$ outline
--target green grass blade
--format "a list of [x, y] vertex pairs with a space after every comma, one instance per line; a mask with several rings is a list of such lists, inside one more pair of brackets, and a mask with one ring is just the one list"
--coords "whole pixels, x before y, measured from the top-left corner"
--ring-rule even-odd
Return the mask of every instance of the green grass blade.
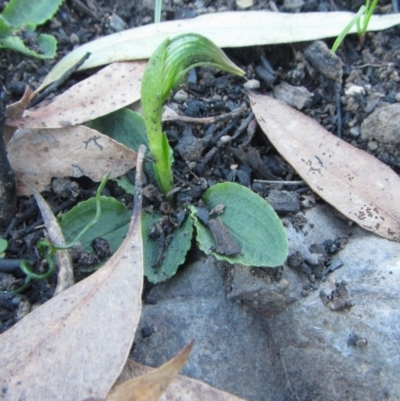
[[334, 54], [338, 48], [347, 34], [348, 34], [352, 27], [357, 23], [357, 24], [361, 17], [365, 12], [365, 6], [362, 6], [358, 12], [351, 20], [339, 35], [335, 41], [331, 50]]
[[154, 21], [155, 23], [159, 23], [161, 20], [162, 1], [163, 0], [155, 0], [155, 6], [154, 17]]

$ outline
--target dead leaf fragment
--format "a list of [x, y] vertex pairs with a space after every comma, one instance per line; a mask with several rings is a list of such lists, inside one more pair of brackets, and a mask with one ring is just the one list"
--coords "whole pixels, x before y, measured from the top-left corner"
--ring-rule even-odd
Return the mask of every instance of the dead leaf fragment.
[[113, 388], [105, 401], [155, 401], [159, 400], [173, 380], [174, 380], [188, 359], [193, 346], [193, 341], [191, 341], [185, 348], [169, 361], [157, 369], [152, 369], [144, 374], [124, 382]]
[[2, 400], [11, 401], [24, 399], [31, 401], [76, 401], [89, 398], [104, 399], [123, 368], [129, 353], [140, 316], [143, 273], [143, 256], [141, 230], [141, 168], [144, 152], [139, 151], [136, 181], [135, 206], [127, 236], [121, 246], [104, 267], [35, 310], [6, 332], [0, 336], [0, 373], [2, 393]]
[[[169, 386], [159, 400], [160, 401], [245, 401], [245, 400], [236, 396], [220, 390], [200, 381], [179, 375]], [[131, 378], [146, 374], [155, 370], [155, 369], [138, 363], [132, 360], [128, 360], [120, 377], [117, 382], [129, 380]]]
[[[9, 160], [17, 178], [32, 185], [39, 192], [43, 191], [50, 182], [52, 177], [62, 177], [69, 176], [74, 177], [87, 176], [97, 182], [101, 181], [104, 175], [110, 173], [110, 179], [120, 176], [135, 166], [136, 162], [136, 153], [125, 146], [95, 130], [82, 126], [76, 126], [62, 129], [44, 129], [40, 130], [22, 129], [16, 132], [7, 147]], [[27, 195], [31, 193], [20, 181], [17, 191], [21, 195]]]
[[313, 120], [283, 103], [270, 97], [250, 93], [251, 106], [261, 128], [278, 151], [295, 169], [298, 173], [318, 195], [350, 219], [365, 229], [393, 241], [400, 241], [400, 205], [398, 198], [400, 183], [399, 177], [387, 166], [374, 157], [363, 151], [334, 136]]
[[11, 138], [15, 131], [15, 128], [7, 125], [7, 120], [17, 120], [21, 118], [24, 112], [28, 106], [32, 92], [29, 86], [27, 85], [24, 93], [21, 99], [14, 103], [7, 106], [6, 111], [6, 125], [3, 130], [4, 143], [7, 144]]
[[112, 63], [95, 74], [75, 85], [45, 106], [39, 107], [32, 111], [26, 110], [22, 118], [10, 116], [7, 120], [7, 126], [34, 128], [59, 128], [77, 125], [107, 114], [126, 106], [140, 99], [141, 80], [147, 63], [142, 61]]
[[[56, 246], [65, 246], [65, 240], [59, 224], [50, 207], [41, 195], [33, 187], [28, 184], [29, 188], [33, 194], [40, 210], [50, 241]], [[58, 273], [57, 276], [57, 285], [53, 295], [57, 295], [73, 285], [74, 283], [73, 266], [70, 254], [65, 248], [64, 250], [57, 250], [55, 255], [57, 262]]]

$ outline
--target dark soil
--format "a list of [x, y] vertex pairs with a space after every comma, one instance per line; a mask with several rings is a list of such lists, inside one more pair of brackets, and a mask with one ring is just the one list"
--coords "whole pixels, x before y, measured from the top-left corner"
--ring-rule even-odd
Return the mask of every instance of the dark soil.
[[[241, 107], [243, 112], [236, 117], [208, 124], [169, 123], [164, 126], [174, 148], [176, 182], [180, 188], [176, 195], [177, 204], [197, 202], [203, 192], [216, 182], [235, 181], [253, 189], [272, 204], [278, 213], [297, 219], [302, 208], [321, 202], [301, 180], [292, 167], [284, 161], [260, 131], [251, 112], [243, 80], [211, 69], [200, 68], [190, 74], [187, 83], [178, 94], [172, 96], [167, 104], [181, 114], [193, 117], [209, 117], [231, 112]], [[234, 62], [244, 69], [248, 80], [257, 80], [260, 85], [258, 91], [302, 103], [301, 110], [331, 132], [336, 133], [355, 146], [367, 150], [398, 171], [400, 160], [393, 154], [389, 155], [377, 142], [360, 140], [360, 125], [369, 114], [383, 102], [389, 104], [399, 101], [399, 81], [400, 39], [397, 27], [383, 32], [368, 34], [362, 48], [356, 36], [348, 37], [337, 53], [343, 63], [343, 73], [341, 82], [328, 77], [315, 63], [315, 54], [309, 43], [244, 48], [226, 51]], [[0, 53], [0, 79], [6, 89], [9, 103], [20, 99], [26, 84], [36, 88], [55, 63], [77, 46], [120, 29], [133, 28], [153, 21], [153, 1], [67, 0], [53, 20], [37, 30], [52, 34], [57, 38], [59, 48], [56, 60], [41, 61], [4, 50]], [[14, 289], [23, 283], [23, 275], [18, 268], [20, 259], [29, 260], [38, 272], [45, 268], [37, 253], [36, 244], [44, 235], [41, 218], [33, 198], [19, 198], [16, 216], [0, 230], [1, 235], [9, 241], [4, 263], [0, 264], [0, 290]], [[0, 334], [29, 312], [32, 306], [40, 304], [51, 298], [54, 290], [55, 276], [45, 281], [37, 281], [19, 295], [0, 293]], [[44, 196], [56, 213], [65, 212], [80, 201], [94, 196], [98, 184], [86, 179], [79, 179], [60, 182], [55, 180], [51, 189]], [[163, 21], [192, 17], [203, 13], [239, 10], [234, 0], [171, 1], [164, 2]], [[359, 2], [319, 2], [311, 0], [302, 4], [301, 11], [358, 11]], [[277, 8], [287, 12], [291, 2], [269, 2], [254, 0], [253, 10]], [[129, 205], [133, 200], [111, 181], [105, 191]], [[58, 93], [63, 91], [90, 73], [77, 73], [58, 89]], [[381, 5], [379, 12], [391, 12], [392, 4]], [[349, 87], [360, 86], [364, 91], [346, 92]], [[285, 186], [279, 181], [299, 181], [296, 185]], [[158, 208], [164, 204], [156, 200], [152, 207]], [[78, 263], [76, 267], [78, 277], [83, 277]], [[299, 98], [297, 91], [300, 87], [302, 92]], [[5, 6], [0, 0], [0, 10]], [[285, 94], [277, 93], [281, 88]], [[334, 66], [334, 73], [340, 71]]]

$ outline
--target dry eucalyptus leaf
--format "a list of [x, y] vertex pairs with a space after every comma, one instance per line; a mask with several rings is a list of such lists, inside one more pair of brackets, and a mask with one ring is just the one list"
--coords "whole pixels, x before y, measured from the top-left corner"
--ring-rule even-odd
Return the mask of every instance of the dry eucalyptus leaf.
[[13, 401], [17, 400], [42, 401], [77, 401], [89, 398], [104, 399], [123, 368], [129, 353], [140, 316], [143, 273], [143, 255], [141, 231], [141, 169], [144, 151], [139, 151], [136, 181], [135, 206], [127, 236], [119, 249], [100, 270], [60, 294], [32, 312], [5, 333], [0, 336], [0, 373], [2, 393], [2, 400]]
[[264, 132], [280, 154], [293, 166], [298, 173], [319, 196], [361, 227], [393, 241], [400, 241], [400, 206], [399, 197], [400, 179], [389, 167], [364, 151], [356, 148], [328, 132], [315, 121], [281, 102], [270, 97], [250, 93], [251, 106], [258, 122]]
[[[178, 375], [174, 381], [169, 386], [159, 400], [160, 401], [246, 401], [243, 399], [223, 391], [217, 389], [197, 380]], [[155, 370], [154, 369], [140, 364], [131, 360], [128, 360], [120, 377], [117, 382], [128, 380], [133, 377], [146, 374]]]
[[[241, 12], [227, 12], [206, 14], [192, 19], [171, 21], [143, 26], [120, 32], [95, 40], [77, 48], [62, 59], [48, 74], [42, 84], [35, 92], [39, 92], [45, 87], [61, 77], [65, 71], [77, 63], [88, 52], [92, 53], [80, 69], [96, 67], [118, 61], [148, 59], [157, 47], [165, 38], [188, 32], [201, 34], [207, 37], [220, 47], [239, 47], [261, 45], [300, 42], [338, 36], [354, 16], [351, 12], [324, 12], [302, 13], [295, 14], [264, 11], [243, 11]], [[400, 13], [381, 16], [373, 15], [368, 26], [368, 30], [373, 31], [386, 29], [400, 23]], [[352, 28], [351, 33], [356, 32], [356, 27]]]
[[193, 346], [193, 340], [186, 347], [173, 358], [157, 369], [152, 369], [141, 375], [133, 378], [118, 385], [113, 388], [105, 401], [155, 401], [159, 400], [173, 380], [174, 380], [188, 359]]
[[[57, 219], [54, 215], [51, 209], [42, 196], [31, 186], [28, 183], [27, 185], [33, 194], [40, 210], [50, 241], [57, 246], [65, 246], [65, 240]], [[58, 273], [57, 276], [57, 285], [53, 296], [57, 295], [73, 285], [74, 283], [73, 266], [71, 258], [68, 250], [57, 250], [55, 255], [57, 262]]]
[[11, 126], [31, 128], [59, 128], [77, 125], [107, 114], [126, 106], [140, 99], [141, 80], [147, 63], [143, 61], [136, 61], [132, 62], [120, 62], [111, 64], [88, 78], [73, 86], [65, 92], [54, 99], [51, 103], [31, 111], [25, 111], [22, 118], [7, 118], [7, 125]]
[[[17, 178], [32, 185], [38, 192], [43, 191], [50, 182], [52, 177], [62, 177], [69, 176], [74, 177], [87, 176], [97, 182], [101, 181], [104, 175], [110, 173], [110, 179], [120, 176], [135, 166], [136, 162], [136, 153], [125, 146], [95, 130], [82, 126], [77, 126], [59, 129], [44, 129], [40, 130], [22, 129], [16, 132], [7, 147], [8, 156], [11, 165]], [[17, 190], [20, 195], [30, 194], [30, 190], [19, 181]]]

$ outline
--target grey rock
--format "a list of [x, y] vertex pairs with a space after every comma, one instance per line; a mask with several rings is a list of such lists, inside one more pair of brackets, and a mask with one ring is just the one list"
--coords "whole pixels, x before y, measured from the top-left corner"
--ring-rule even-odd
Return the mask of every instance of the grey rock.
[[291, 191], [287, 191], [271, 190], [267, 198], [266, 197], [267, 202], [271, 205], [276, 212], [281, 213], [297, 213], [300, 209], [300, 202], [299, 195], [295, 192]]
[[208, 135], [203, 138], [198, 138], [192, 135], [191, 131], [187, 131], [180, 139], [176, 147], [176, 148], [183, 159], [188, 162], [196, 161], [200, 160], [204, 151], [210, 143], [212, 139], [212, 135]]
[[[307, 209], [302, 225], [298, 225], [295, 219], [285, 219], [291, 254], [300, 253], [305, 260], [318, 252], [319, 246], [310, 246], [328, 239], [348, 237], [348, 243], [334, 258], [343, 262], [343, 266], [334, 270], [320, 282], [318, 291], [303, 291], [306, 275], [286, 265], [268, 276], [255, 268], [227, 268], [210, 258], [185, 266], [172, 280], [151, 289], [144, 306], [132, 356], [140, 362], [156, 367], [177, 353], [191, 338], [195, 338], [195, 349], [182, 373], [251, 401], [302, 400], [334, 401], [339, 400], [400, 400], [400, 383], [398, 379], [398, 368], [400, 364], [400, 289], [400, 244], [380, 238], [357, 227], [350, 227], [336, 215], [330, 206]], [[253, 307], [245, 298], [260, 292], [259, 301], [264, 302], [262, 309]]]
[[117, 14], [113, 13], [110, 18], [109, 24], [110, 22], [110, 28], [116, 32], [119, 32], [124, 30], [127, 29], [127, 25], [123, 19], [119, 16]]
[[321, 41], [315, 41], [306, 48], [304, 52], [305, 57], [310, 64], [319, 72], [324, 76], [332, 79], [340, 83], [342, 79], [343, 67], [343, 63], [339, 57], [336, 54], [332, 53], [325, 43]]
[[305, 2], [302, 0], [284, 0], [284, 9], [293, 12], [299, 12], [301, 9]]
[[277, 277], [265, 274], [263, 278], [258, 272], [261, 270], [256, 268], [252, 269], [239, 265], [235, 265], [231, 271], [230, 291], [228, 294], [228, 300], [235, 301], [239, 300], [257, 315], [268, 318], [282, 313], [290, 305], [303, 297], [302, 292], [305, 279], [298, 275], [291, 269], [287, 268]]
[[361, 138], [368, 141], [368, 148], [373, 151], [377, 152], [379, 158], [386, 163], [395, 166], [400, 166], [400, 148], [399, 144], [400, 130], [400, 103], [394, 103], [396, 104], [386, 105], [377, 109], [367, 117], [361, 125]]
[[[265, 400], [265, 394], [274, 394], [274, 400], [285, 401], [291, 393], [289, 386], [285, 382], [284, 371], [274, 350], [269, 327], [267, 321], [253, 314], [240, 304], [229, 301], [226, 296], [223, 271], [212, 257], [205, 260], [189, 265], [169, 281], [153, 288], [146, 301], [153, 303], [144, 305], [132, 355], [133, 359], [151, 366], [158, 366], [173, 356], [192, 338], [196, 341], [190, 358], [183, 370], [182, 374], [201, 380], [215, 387], [250, 400]], [[151, 327], [155, 330], [149, 337], [143, 337], [141, 329]]]
[[274, 95], [277, 99], [282, 101], [290, 106], [300, 110], [309, 105], [313, 96], [305, 87], [296, 87], [289, 84], [283, 81], [281, 84], [273, 86]]
[[382, 143], [391, 144], [396, 144], [399, 142], [400, 132], [400, 104], [396, 103], [395, 104], [387, 105], [379, 108], [369, 115], [363, 122], [361, 126], [361, 138], [364, 140], [375, 140]]

